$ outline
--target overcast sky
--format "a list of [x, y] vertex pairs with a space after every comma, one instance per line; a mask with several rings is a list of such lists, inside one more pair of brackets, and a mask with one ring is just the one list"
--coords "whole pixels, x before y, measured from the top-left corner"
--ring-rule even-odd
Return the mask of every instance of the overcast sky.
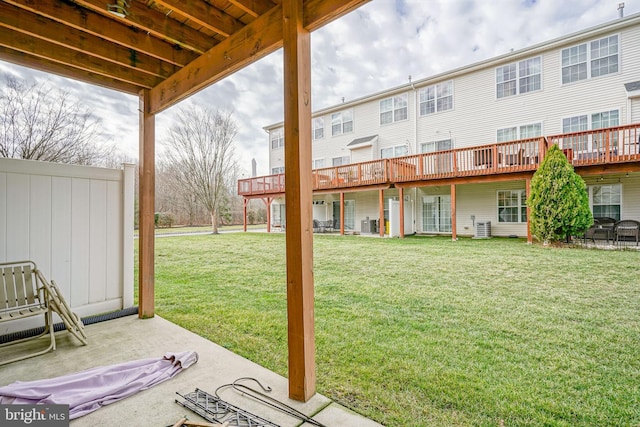
[[[619, 0], [373, 0], [352, 13], [312, 33], [312, 106], [314, 111], [356, 98], [407, 83], [409, 74], [416, 80], [496, 56], [616, 19]], [[248, 174], [253, 157], [258, 163], [258, 175], [268, 174], [268, 138], [262, 127], [283, 121], [283, 106], [282, 51], [278, 51], [228, 78], [200, 92], [181, 104], [158, 115], [156, 119], [156, 138], [161, 154], [163, 141], [176, 109], [189, 102], [232, 110], [239, 127], [236, 152], [239, 161]], [[26, 79], [45, 79], [77, 96], [102, 119], [105, 131], [130, 157], [137, 157], [138, 143], [138, 106], [136, 97], [37, 72], [0, 61], [0, 74], [8, 73]], [[640, 12], [640, 0], [625, 0], [624, 16]]]

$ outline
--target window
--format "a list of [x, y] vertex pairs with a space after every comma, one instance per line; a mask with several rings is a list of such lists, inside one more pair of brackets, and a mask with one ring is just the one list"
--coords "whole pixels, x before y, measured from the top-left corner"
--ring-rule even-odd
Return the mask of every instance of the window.
[[332, 136], [335, 136], [354, 131], [353, 130], [353, 112], [350, 110], [346, 110], [341, 112], [335, 113], [331, 115], [332, 125]]
[[[591, 129], [601, 129], [619, 126], [619, 110], [612, 110], [585, 115], [564, 118], [562, 124], [563, 133], [581, 132]], [[571, 148], [576, 151], [585, 151], [590, 150], [589, 135], [576, 135], [578, 136], [566, 137], [563, 141], [563, 148]], [[604, 146], [604, 142], [606, 131], [601, 133], [596, 133], [592, 135], [592, 146], [593, 150], [597, 150]], [[617, 147], [618, 143], [618, 132], [610, 132], [610, 147]]]
[[406, 145], [397, 145], [399, 146], [389, 147], [381, 149], [381, 158], [390, 158], [403, 156], [408, 155], [408, 146]]
[[316, 140], [324, 138], [324, 117], [317, 117], [319, 118], [314, 118], [312, 122], [312, 140]]
[[317, 169], [324, 168], [325, 166], [325, 159], [323, 158], [321, 159], [316, 159], [312, 161], [312, 167], [313, 169]]
[[[562, 127], [563, 129], [563, 133], [570, 133], [584, 131], [588, 130], [588, 115], [582, 115], [563, 119]], [[563, 139], [563, 148], [572, 148], [577, 151], [583, 151], [587, 150], [588, 140], [588, 135], [579, 135]]]
[[533, 123], [535, 124], [530, 124], [500, 129], [497, 130], [496, 141], [499, 142], [504, 142], [520, 140], [538, 137], [542, 135], [542, 123]]
[[408, 119], [408, 95], [406, 94], [399, 95], [389, 98], [380, 101], [380, 124], [382, 125]]
[[276, 167], [272, 168], [271, 172], [275, 175], [276, 174], [280, 174], [284, 173], [284, 166], [279, 166], [281, 167]]
[[619, 221], [621, 218], [621, 184], [612, 184], [610, 185], [597, 185], [589, 187], [593, 216], [596, 217], [609, 217]]
[[503, 223], [523, 223], [527, 221], [526, 212], [526, 190], [507, 190], [505, 191], [498, 191], [498, 222]]
[[496, 68], [496, 95], [498, 99], [519, 94], [540, 90], [541, 88], [541, 57], [536, 57]]
[[284, 145], [284, 131], [283, 127], [278, 129], [272, 130], [270, 133], [271, 144], [271, 148], [274, 149], [282, 148]]
[[452, 149], [452, 139], [445, 139], [447, 140], [434, 141], [430, 142], [422, 143], [420, 147], [422, 153], [429, 153], [433, 152], [444, 151]]
[[514, 141], [518, 139], [517, 136], [517, 127], [513, 127], [511, 128], [498, 129], [497, 132], [497, 142], [501, 142]]
[[618, 36], [612, 36], [591, 42], [591, 77], [597, 77], [603, 75], [614, 73], [618, 71]]
[[[619, 126], [619, 110], [613, 110], [611, 111], [596, 113], [591, 115], [591, 129], [601, 129]], [[593, 150], [606, 149], [606, 132], [593, 134]], [[618, 147], [618, 132], [610, 132], [609, 134], [610, 142], [609, 140], [610, 147]]]
[[542, 136], [542, 123], [536, 123], [532, 124], [520, 126], [520, 134], [519, 139], [526, 139], [538, 137]]
[[575, 46], [562, 50], [562, 83], [565, 84], [613, 73], [618, 72], [618, 36], [614, 35], [597, 40]]
[[332, 166], [338, 166], [345, 165], [350, 163], [350, 157], [348, 156], [344, 156], [342, 157], [337, 157], [332, 159]]
[[420, 115], [423, 116], [429, 114], [450, 110], [453, 108], [453, 81], [442, 83], [430, 86], [420, 90], [419, 94], [420, 104]]

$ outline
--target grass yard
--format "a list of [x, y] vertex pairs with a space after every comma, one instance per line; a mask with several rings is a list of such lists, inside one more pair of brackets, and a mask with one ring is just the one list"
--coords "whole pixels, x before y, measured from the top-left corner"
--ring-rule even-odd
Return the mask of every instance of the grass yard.
[[[515, 239], [470, 240], [433, 237], [411, 237], [403, 240], [358, 237], [316, 236], [314, 242], [316, 309], [317, 391], [344, 405], [387, 426], [587, 426], [640, 426], [640, 252], [581, 249], [545, 248]], [[156, 239], [156, 313], [278, 373], [287, 376], [285, 234], [231, 233]]]

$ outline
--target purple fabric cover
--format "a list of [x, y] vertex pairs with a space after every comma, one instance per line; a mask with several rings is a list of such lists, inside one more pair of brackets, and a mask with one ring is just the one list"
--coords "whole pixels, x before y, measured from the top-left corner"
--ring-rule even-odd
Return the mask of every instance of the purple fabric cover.
[[196, 352], [187, 351], [178, 353], [166, 353], [161, 359], [155, 358], [138, 360], [107, 366], [93, 368], [61, 377], [25, 382], [18, 381], [0, 388], [0, 404], [68, 404], [70, 408], [70, 419], [77, 418], [99, 409], [101, 406], [109, 404], [156, 385], [171, 378], [184, 369], [197, 362], [198, 356]]

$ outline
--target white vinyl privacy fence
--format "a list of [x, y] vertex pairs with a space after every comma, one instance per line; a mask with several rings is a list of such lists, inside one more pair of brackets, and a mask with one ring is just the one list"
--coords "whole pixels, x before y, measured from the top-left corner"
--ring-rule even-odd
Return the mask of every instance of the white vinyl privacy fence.
[[[74, 312], [83, 317], [133, 306], [133, 285], [134, 165], [124, 165], [123, 169], [110, 169], [32, 161], [0, 158], [0, 262], [26, 260], [33, 260], [49, 280], [54, 280]], [[0, 330], [0, 335], [35, 326], [16, 322], [6, 322]]]

